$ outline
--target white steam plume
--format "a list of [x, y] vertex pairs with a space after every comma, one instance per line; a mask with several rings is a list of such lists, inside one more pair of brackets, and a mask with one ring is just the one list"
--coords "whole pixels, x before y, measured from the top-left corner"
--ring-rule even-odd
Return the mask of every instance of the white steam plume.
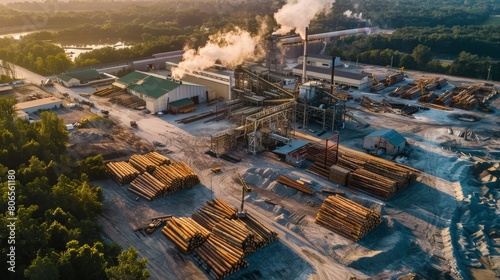
[[356, 18], [361, 20], [363, 19], [362, 17], [362, 13], [354, 13], [350, 10], [347, 10], [342, 14], [349, 18]]
[[259, 47], [260, 36], [253, 36], [247, 31], [237, 28], [235, 30], [225, 33], [218, 33], [211, 36], [205, 46], [198, 48], [198, 50], [191, 49], [187, 49], [183, 55], [183, 61], [180, 62], [177, 67], [172, 69], [172, 76], [177, 79], [181, 79], [185, 74], [206, 69], [212, 66], [219, 60], [223, 66], [233, 67], [240, 64], [245, 60], [259, 55]]
[[322, 12], [328, 12], [331, 5], [336, 0], [287, 0], [287, 3], [273, 15], [276, 21], [281, 27], [277, 32], [279, 34], [284, 34], [294, 29], [298, 32], [303, 39], [305, 38], [305, 28], [309, 25], [311, 20], [317, 15]]

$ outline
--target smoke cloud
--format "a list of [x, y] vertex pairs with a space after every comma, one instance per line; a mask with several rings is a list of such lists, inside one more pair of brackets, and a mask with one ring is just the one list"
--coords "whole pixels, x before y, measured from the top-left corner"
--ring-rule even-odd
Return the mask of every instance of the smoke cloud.
[[176, 67], [172, 69], [172, 76], [177, 79], [181, 79], [185, 74], [206, 69], [214, 65], [219, 60], [223, 66], [233, 67], [242, 63], [243, 61], [260, 55], [260, 50], [259, 45], [260, 39], [260, 35], [252, 36], [248, 31], [237, 28], [235, 30], [225, 33], [220, 32], [211, 36], [205, 46], [198, 48], [198, 50], [190, 49], [185, 49], [183, 56], [183, 60]]
[[328, 12], [334, 0], [287, 0], [287, 3], [279, 10], [274, 15], [276, 22], [281, 26], [279, 30], [275, 31], [279, 34], [284, 34], [294, 29], [305, 40], [305, 28], [309, 25], [311, 20], [317, 15], [322, 12]]
[[349, 18], [356, 18], [361, 20], [363, 19], [362, 17], [362, 13], [356, 14], [358, 13], [354, 13], [350, 10], [348, 10], [343, 13], [343, 15], [344, 15]]

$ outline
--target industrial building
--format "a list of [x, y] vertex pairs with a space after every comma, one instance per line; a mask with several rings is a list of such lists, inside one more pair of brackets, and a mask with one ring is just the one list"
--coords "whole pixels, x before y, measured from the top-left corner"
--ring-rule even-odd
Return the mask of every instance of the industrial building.
[[54, 109], [58, 108], [62, 106], [62, 101], [59, 99], [54, 97], [50, 97], [48, 98], [44, 98], [25, 102], [17, 103], [16, 106], [17, 110], [19, 110], [23, 111], [28, 114], [31, 114], [40, 111]]
[[177, 101], [185, 99], [189, 99], [195, 104], [207, 102], [207, 90], [204, 86], [181, 81], [176, 81], [157, 75], [155, 75], [138, 71], [134, 71], [116, 81], [113, 85], [121, 88], [125, 88], [127, 92], [136, 96], [142, 99], [146, 102], [146, 108], [153, 113], [161, 112], [170, 110], [169, 105]]
[[[334, 84], [356, 88], [360, 90], [365, 90], [370, 88], [373, 83], [372, 79], [369, 75], [365, 74], [361, 74], [334, 69]], [[322, 81], [330, 81], [332, 76], [332, 69], [330, 68], [314, 66], [309, 66], [309, 64], [306, 68], [306, 80], [310, 79]], [[302, 77], [303, 73], [303, 65], [299, 65], [294, 67], [292, 71], [295, 76]]]
[[379, 130], [372, 133], [368, 135], [364, 138], [363, 148], [373, 151], [384, 151], [388, 154], [392, 155], [396, 155], [404, 150], [407, 144], [406, 140], [403, 136], [393, 129], [388, 129], [384, 130]]
[[21, 119], [28, 120], [29, 118], [29, 114], [24, 111], [20, 110], [16, 110], [16, 117], [14, 117], [14, 120]]
[[[215, 67], [201, 71], [194, 71], [190, 73], [186, 73], [182, 79], [184, 81], [205, 86], [208, 91], [208, 100], [221, 99], [228, 100], [232, 99], [231, 89], [234, 82], [234, 71], [228, 69], [220, 65], [216, 65]], [[166, 70], [170, 70], [179, 64], [171, 62], [166, 62]]]
[[99, 73], [98, 71], [91, 69], [85, 69], [87, 70], [82, 70], [69, 72], [61, 74], [56, 77], [57, 82], [69, 88], [69, 87], [88, 86], [94, 84], [114, 81], [117, 77], [104, 73]]
[[172, 59], [179, 62], [185, 50], [180, 50], [176, 51], [166, 52], [154, 54], [150, 57], [138, 60], [133, 61], [130, 66], [133, 70], [140, 71], [148, 71], [152, 70], [165, 69], [165, 65], [167, 61], [172, 61]]
[[[325, 55], [319, 54], [308, 54], [307, 57], [307, 65], [309, 66], [313, 66], [327, 68], [332, 69], [330, 68], [340, 66], [340, 57], [335, 57], [334, 64], [333, 61], [332, 56]], [[303, 64], [304, 58], [304, 56], [299, 56], [297, 60], [298, 64]]]

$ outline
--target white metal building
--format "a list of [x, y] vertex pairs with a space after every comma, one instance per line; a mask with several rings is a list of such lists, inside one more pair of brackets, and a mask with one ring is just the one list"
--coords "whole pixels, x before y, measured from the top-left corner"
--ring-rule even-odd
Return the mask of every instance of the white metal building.
[[161, 76], [137, 71], [135, 71], [121, 78], [116, 82], [113, 85], [124, 88], [130, 93], [137, 96], [146, 102], [146, 109], [150, 110], [153, 113], [169, 110], [169, 103], [188, 98], [192, 100], [194, 104], [203, 103], [207, 102], [207, 90], [205, 86], [190, 83], [173, 81]]
[[[356, 73], [343, 71], [341, 70], [335, 69], [334, 76], [334, 83], [340, 85], [345, 85], [350, 87], [354, 87], [360, 90], [364, 90], [369, 88], [373, 84], [372, 79], [368, 74], [364, 74], [364, 75]], [[332, 69], [331, 68], [312, 66], [306, 66], [306, 73], [308, 80], [309, 78], [326, 82], [330, 82], [331, 80]], [[302, 65], [298, 65], [292, 69], [293, 75], [301, 77], [302, 75]]]
[[48, 97], [50, 98], [46, 98], [29, 101], [25, 102], [17, 103], [16, 106], [17, 110], [21, 110], [28, 114], [30, 114], [34, 113], [38, 111], [47, 110], [53, 109], [61, 107], [62, 102], [60, 99], [53, 97]]
[[[314, 66], [326, 68], [332, 68], [332, 56], [317, 54], [308, 54], [307, 57], [307, 65], [312, 66]], [[334, 66], [339, 66], [340, 64], [340, 57], [336, 57], [335, 60]], [[305, 57], [301, 56], [297, 59], [298, 64], [303, 64], [304, 58]]]

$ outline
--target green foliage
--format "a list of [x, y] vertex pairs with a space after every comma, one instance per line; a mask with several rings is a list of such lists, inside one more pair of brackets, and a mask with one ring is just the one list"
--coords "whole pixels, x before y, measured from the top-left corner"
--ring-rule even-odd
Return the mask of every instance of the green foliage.
[[47, 256], [43, 257], [37, 256], [33, 261], [29, 267], [25, 270], [24, 275], [28, 278], [32, 280], [58, 280], [59, 278], [58, 264], [53, 261], [52, 259]]
[[88, 157], [86, 159], [79, 161], [80, 172], [88, 175], [89, 179], [91, 180], [95, 180], [102, 179], [106, 178], [106, 167], [104, 161], [104, 159], [101, 154], [96, 155]]
[[118, 265], [106, 269], [106, 274], [109, 280], [145, 280], [149, 279], [150, 274], [147, 268], [147, 259], [144, 258], [138, 261], [138, 253], [136, 249], [132, 247], [121, 252], [118, 258]]
[[61, 175], [56, 185], [52, 187], [53, 202], [66, 212], [71, 214], [78, 219], [84, 220], [95, 217], [102, 211], [102, 191], [100, 187], [93, 186], [88, 183], [86, 176], [82, 176], [82, 179], [77, 179], [71, 180], [64, 175]]
[[94, 243], [92, 247], [87, 244], [80, 246], [77, 241], [74, 240], [67, 243], [67, 250], [62, 253], [59, 260], [59, 264], [60, 268], [59, 271], [61, 279], [81, 280], [94, 279], [106, 279], [106, 277], [104, 269], [106, 266], [104, 255], [102, 252], [104, 247], [101, 242]]

